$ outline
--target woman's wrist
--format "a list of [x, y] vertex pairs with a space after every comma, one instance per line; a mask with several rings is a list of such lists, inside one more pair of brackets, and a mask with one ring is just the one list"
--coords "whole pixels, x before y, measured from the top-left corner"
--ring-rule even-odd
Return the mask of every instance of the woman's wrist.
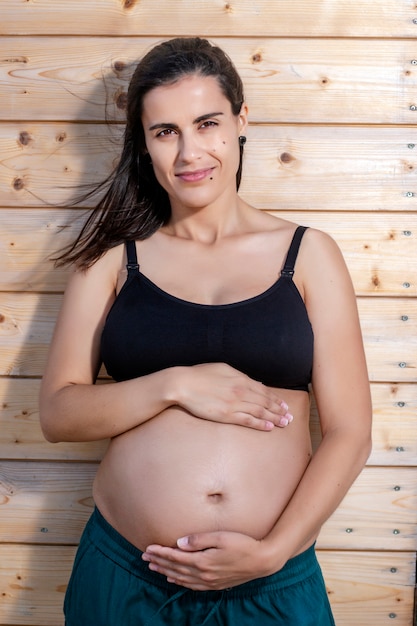
[[274, 540], [268, 536], [261, 541], [263, 559], [268, 573], [264, 575], [269, 575], [281, 570], [292, 555], [288, 553], [288, 551], [285, 542], [278, 540], [275, 536]]
[[184, 375], [189, 368], [182, 366], [177, 366], [166, 369], [161, 372], [164, 378], [162, 389], [163, 401], [166, 402], [167, 406], [182, 406], [184, 393]]

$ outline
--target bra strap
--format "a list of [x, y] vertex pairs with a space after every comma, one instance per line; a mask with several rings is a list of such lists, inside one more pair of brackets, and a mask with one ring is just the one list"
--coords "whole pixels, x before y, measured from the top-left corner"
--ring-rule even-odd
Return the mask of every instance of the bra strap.
[[136, 245], [134, 241], [130, 240], [125, 242], [126, 251], [127, 257], [127, 261], [126, 268], [128, 273], [128, 277], [137, 274], [139, 271], [139, 265], [137, 261]]
[[295, 265], [301, 241], [304, 234], [308, 227], [304, 226], [298, 226], [293, 236], [282, 271], [281, 270], [281, 276], [293, 279]]

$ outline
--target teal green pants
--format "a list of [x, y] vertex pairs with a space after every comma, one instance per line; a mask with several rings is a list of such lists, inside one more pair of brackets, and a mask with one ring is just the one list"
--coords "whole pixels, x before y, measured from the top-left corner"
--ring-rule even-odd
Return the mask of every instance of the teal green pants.
[[223, 591], [193, 591], [167, 582], [164, 576], [149, 570], [147, 563], [141, 560], [141, 552], [121, 536], [103, 517], [96, 508], [89, 521], [80, 542], [64, 603], [66, 626], [297, 626], [335, 626], [328, 600], [320, 568], [315, 555], [314, 546], [292, 559], [277, 573]]

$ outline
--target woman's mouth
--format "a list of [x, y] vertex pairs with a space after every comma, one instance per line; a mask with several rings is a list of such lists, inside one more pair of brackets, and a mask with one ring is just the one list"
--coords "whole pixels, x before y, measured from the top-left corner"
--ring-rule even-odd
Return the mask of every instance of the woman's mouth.
[[178, 173], [176, 176], [185, 182], [191, 182], [189, 183], [198, 182], [203, 180], [212, 174], [214, 168], [205, 168], [207, 169], [202, 169], [194, 171], [187, 171]]

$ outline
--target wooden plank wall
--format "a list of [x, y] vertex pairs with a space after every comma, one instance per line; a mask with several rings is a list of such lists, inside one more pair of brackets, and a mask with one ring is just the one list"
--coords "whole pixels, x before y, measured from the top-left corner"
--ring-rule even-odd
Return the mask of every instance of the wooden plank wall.
[[[46, 353], [65, 282], [65, 272], [54, 270], [48, 256], [75, 233], [85, 209], [67, 209], [78, 185], [102, 178], [111, 168], [123, 119], [124, 96], [133, 61], [162, 37], [197, 34], [216, 40], [233, 58], [245, 81], [251, 121], [246, 152], [243, 196], [261, 208], [328, 231], [339, 242], [354, 279], [365, 341], [374, 405], [374, 448], [367, 466], [337, 512], [324, 527], [317, 546], [338, 626], [412, 626], [417, 542], [417, 386], [417, 254], [417, 6], [414, 0], [279, 0], [100, 0], [44, 0], [21, 2], [0, 0], [0, 253], [0, 397], [0, 625], [62, 626], [61, 606], [74, 552], [83, 526], [92, 509], [91, 480], [107, 443], [50, 445], [43, 441], [38, 424], [37, 395]], [[312, 436], [318, 438], [317, 418], [313, 415]]]

